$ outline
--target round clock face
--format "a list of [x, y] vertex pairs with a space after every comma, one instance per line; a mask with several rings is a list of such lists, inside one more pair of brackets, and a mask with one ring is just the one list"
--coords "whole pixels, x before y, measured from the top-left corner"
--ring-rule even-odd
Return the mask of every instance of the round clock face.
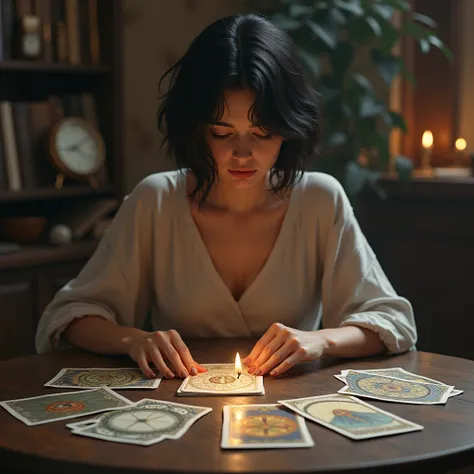
[[96, 136], [85, 122], [84, 124], [79, 120], [66, 120], [58, 127], [55, 137], [54, 143], [58, 159], [66, 170], [76, 175], [83, 176], [87, 176], [96, 173], [102, 165], [103, 159], [100, 143]]

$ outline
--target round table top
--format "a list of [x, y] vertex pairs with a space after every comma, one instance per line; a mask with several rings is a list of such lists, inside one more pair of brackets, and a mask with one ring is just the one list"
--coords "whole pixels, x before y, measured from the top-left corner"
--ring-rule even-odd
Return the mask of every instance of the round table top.
[[[163, 380], [157, 390], [116, 390], [132, 401], [148, 398], [211, 407], [212, 411], [200, 419], [178, 440], [168, 440], [147, 447], [104, 441], [75, 435], [64, 425], [87, 418], [78, 418], [32, 426], [28, 426], [0, 408], [0, 462], [2, 473], [15, 472], [30, 473], [57, 472], [97, 474], [110, 473], [149, 474], [163, 472], [188, 473], [326, 473], [391, 471], [403, 468], [403, 472], [419, 472], [420, 466], [430, 467], [431, 471], [474, 463], [474, 361], [423, 352], [412, 352], [396, 356], [368, 358], [355, 360], [328, 359], [300, 364], [287, 373], [275, 378], [265, 376], [264, 381], [266, 394], [262, 396], [179, 397], [176, 393], [181, 379]], [[417, 405], [364, 399], [371, 404], [425, 427], [420, 431], [359, 441], [355, 441], [309, 420], [306, 424], [315, 443], [311, 448], [235, 450], [221, 449], [222, 409], [225, 404], [244, 404], [275, 403], [279, 400], [335, 393], [344, 385], [333, 376], [345, 368], [362, 369], [401, 367], [411, 372], [435, 379], [464, 391], [461, 395], [449, 399], [445, 405]], [[64, 392], [71, 390], [42, 386], [64, 367], [130, 367], [130, 359], [123, 357], [98, 356], [75, 350], [22, 357], [0, 362], [0, 401]], [[244, 354], [254, 345], [252, 340], [202, 340], [187, 342], [193, 354], [200, 363], [233, 362], [236, 352]]]

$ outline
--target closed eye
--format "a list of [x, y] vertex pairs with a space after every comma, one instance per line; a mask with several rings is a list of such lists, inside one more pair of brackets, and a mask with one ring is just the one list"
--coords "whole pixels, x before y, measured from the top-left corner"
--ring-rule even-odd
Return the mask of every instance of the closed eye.
[[217, 139], [224, 140], [230, 138], [232, 135], [232, 133], [224, 134], [218, 134], [212, 131], [211, 132], [211, 136]]

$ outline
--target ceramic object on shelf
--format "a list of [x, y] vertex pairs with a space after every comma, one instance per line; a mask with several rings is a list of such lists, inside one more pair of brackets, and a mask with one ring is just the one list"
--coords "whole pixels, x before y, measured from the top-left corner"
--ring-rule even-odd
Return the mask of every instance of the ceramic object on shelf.
[[46, 217], [42, 216], [25, 216], [21, 217], [9, 217], [0, 219], [0, 234], [3, 239], [13, 242], [23, 244], [29, 244], [37, 242], [41, 236], [45, 228], [47, 221]]

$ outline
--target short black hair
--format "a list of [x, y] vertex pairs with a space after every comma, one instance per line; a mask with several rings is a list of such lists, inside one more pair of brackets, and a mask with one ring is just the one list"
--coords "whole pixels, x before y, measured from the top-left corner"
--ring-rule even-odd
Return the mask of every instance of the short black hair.
[[278, 193], [292, 187], [302, 175], [307, 163], [316, 152], [320, 135], [320, 120], [319, 95], [311, 86], [291, 37], [262, 15], [250, 13], [227, 16], [206, 27], [193, 41], [184, 56], [162, 76], [159, 85], [160, 91], [163, 80], [170, 74], [169, 90], [161, 98], [158, 114], [158, 128], [164, 135], [162, 146], [167, 144], [167, 155], [174, 159], [179, 169], [190, 169], [196, 177], [196, 185], [190, 194], [191, 199], [199, 195], [201, 206], [218, 176], [215, 161], [205, 139], [204, 127], [219, 120], [223, 112], [225, 90], [238, 88], [251, 90], [255, 95], [255, 101], [250, 112], [250, 120], [263, 126], [270, 133], [281, 136], [285, 139], [271, 173], [272, 191]]

